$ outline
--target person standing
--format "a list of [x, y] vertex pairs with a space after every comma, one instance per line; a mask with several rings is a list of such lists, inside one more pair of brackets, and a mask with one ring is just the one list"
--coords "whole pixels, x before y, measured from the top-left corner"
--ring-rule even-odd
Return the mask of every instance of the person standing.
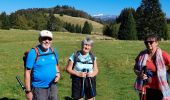
[[146, 49], [140, 52], [138, 56], [136, 57], [135, 62], [134, 71], [137, 76], [137, 78], [135, 84], [135, 89], [139, 91], [139, 94], [140, 100], [170, 100], [170, 90], [169, 88], [167, 75], [168, 75], [166, 67], [170, 68], [170, 57], [168, 53], [160, 48], [159, 45], [159, 41], [158, 43], [159, 38], [157, 35], [153, 34], [150, 35], [145, 38], [144, 43], [146, 47]]
[[57, 100], [57, 90], [56, 83], [59, 81], [60, 77], [60, 72], [58, 64], [58, 55], [56, 51], [56, 49], [51, 48], [53, 36], [52, 32], [51, 32], [47, 30], [43, 30], [39, 33], [39, 37], [38, 39], [40, 44], [36, 46], [37, 47], [31, 49], [28, 53], [26, 60], [24, 75], [24, 79], [26, 90], [26, 96], [27, 100]]
[[66, 67], [66, 69], [69, 74], [71, 74], [72, 82], [72, 98], [75, 100], [81, 100], [85, 95], [85, 99], [88, 100], [94, 100], [94, 99], [96, 95], [96, 75], [98, 74], [98, 70], [96, 58], [91, 52], [91, 51], [93, 44], [93, 40], [87, 37], [87, 38], [82, 41], [81, 44], [81, 50], [77, 51], [78, 52], [73, 53], [69, 59], [68, 63]]

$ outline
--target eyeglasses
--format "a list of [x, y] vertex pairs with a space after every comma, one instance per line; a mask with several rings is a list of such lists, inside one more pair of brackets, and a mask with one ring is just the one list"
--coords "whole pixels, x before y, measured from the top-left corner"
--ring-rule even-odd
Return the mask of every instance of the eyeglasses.
[[146, 46], [148, 43], [151, 45], [156, 41], [145, 41], [146, 42], [144, 42]]
[[52, 41], [52, 38], [48, 37], [42, 37], [42, 39], [41, 37], [42, 41], [47, 40]]

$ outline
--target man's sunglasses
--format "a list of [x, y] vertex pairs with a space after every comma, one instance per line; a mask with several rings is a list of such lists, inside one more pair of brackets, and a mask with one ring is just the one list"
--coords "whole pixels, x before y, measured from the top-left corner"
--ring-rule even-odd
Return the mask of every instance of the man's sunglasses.
[[44, 40], [48, 40], [51, 41], [53, 39], [49, 37], [43, 37], [41, 38], [44, 42]]
[[148, 43], [152, 45], [155, 41], [145, 41], [146, 42], [144, 42], [146, 46]]

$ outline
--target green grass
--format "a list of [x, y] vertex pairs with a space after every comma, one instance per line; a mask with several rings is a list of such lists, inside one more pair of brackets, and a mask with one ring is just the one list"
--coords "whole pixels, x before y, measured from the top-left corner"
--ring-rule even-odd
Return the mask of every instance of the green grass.
[[[137, 93], [134, 91], [133, 86], [135, 78], [133, 71], [134, 60], [137, 55], [141, 50], [145, 48], [142, 41], [130, 41], [108, 40], [100, 40], [97, 35], [91, 37], [95, 40], [94, 44], [93, 51], [97, 58], [98, 65], [99, 69], [99, 73], [97, 77], [97, 93], [96, 100], [137, 100], [138, 98]], [[23, 60], [22, 62], [23, 53], [33, 47], [37, 44], [38, 35], [38, 31], [13, 30], [0, 30], [0, 99], [5, 97], [11, 99], [24, 100], [25, 98], [24, 92], [21, 89], [15, 78], [16, 75], [19, 75], [23, 82]], [[68, 59], [71, 54], [75, 51], [80, 49], [80, 41], [87, 35], [79, 35], [72, 33], [68, 33], [54, 32], [53, 47], [56, 47], [59, 54], [59, 64], [61, 71], [61, 79], [58, 85], [59, 91], [58, 95], [60, 100], [64, 100], [64, 97], [71, 96], [71, 82], [70, 75], [64, 71]], [[162, 48], [170, 53], [170, 41], [160, 42], [161, 49]]]

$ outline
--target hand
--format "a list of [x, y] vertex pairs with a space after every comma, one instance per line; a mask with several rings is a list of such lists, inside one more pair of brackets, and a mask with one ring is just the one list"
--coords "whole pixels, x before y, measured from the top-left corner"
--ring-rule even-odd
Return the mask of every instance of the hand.
[[134, 71], [137, 76], [142, 78], [143, 76], [143, 71], [134, 70]]
[[80, 77], [86, 77], [87, 73], [88, 72], [81, 72], [77, 75]]
[[28, 92], [30, 93], [26, 93], [26, 99], [28, 100], [32, 100], [33, 99], [33, 95], [32, 92]]
[[147, 80], [148, 78], [146, 74], [143, 74], [142, 78], [143, 80]]
[[56, 77], [54, 81], [56, 84], [60, 79], [60, 73], [57, 73]]
[[88, 74], [87, 72], [87, 77], [94, 77], [94, 76], [93, 72], [89, 72]]

